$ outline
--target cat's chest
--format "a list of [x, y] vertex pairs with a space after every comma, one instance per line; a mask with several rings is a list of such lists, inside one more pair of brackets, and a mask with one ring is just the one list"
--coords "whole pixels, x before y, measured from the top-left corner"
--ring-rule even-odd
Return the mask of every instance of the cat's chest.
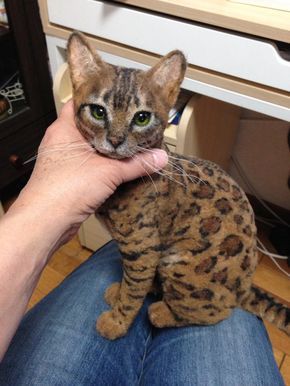
[[160, 221], [160, 214], [163, 212], [164, 202], [168, 197], [168, 182], [157, 176], [153, 176], [150, 178], [141, 178], [132, 182], [121, 185], [111, 197], [106, 202], [100, 209], [98, 212], [103, 218], [112, 234], [116, 229], [120, 230], [125, 235], [129, 233], [132, 229], [136, 232], [141, 232], [146, 228], [157, 228]]

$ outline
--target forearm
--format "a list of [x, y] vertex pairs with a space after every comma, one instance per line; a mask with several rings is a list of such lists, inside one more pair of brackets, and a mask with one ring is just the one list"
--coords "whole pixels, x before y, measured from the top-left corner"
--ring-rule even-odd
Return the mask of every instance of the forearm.
[[21, 319], [25, 312], [27, 305], [41, 273], [52, 253], [62, 241], [63, 231], [63, 226], [60, 219], [52, 213], [48, 214], [43, 212], [45, 208], [36, 208], [32, 206], [29, 208], [16, 206], [5, 215], [0, 223], [0, 240], [1, 248], [0, 271], [0, 358], [2, 358], [16, 330]]
[[0, 243], [1, 247], [0, 264], [0, 359], [2, 358], [16, 329], [26, 309], [28, 302], [43, 269], [52, 253], [75, 233], [81, 223], [101, 205], [113, 192], [122, 183], [153, 172], [165, 166], [167, 162], [167, 156], [165, 152], [160, 150], [151, 151], [123, 161], [111, 159], [98, 155], [84, 139], [75, 126], [73, 107], [71, 101], [64, 108], [60, 118], [48, 128], [40, 146], [39, 153], [33, 173], [27, 185], [23, 190], [13, 206], [0, 222]]

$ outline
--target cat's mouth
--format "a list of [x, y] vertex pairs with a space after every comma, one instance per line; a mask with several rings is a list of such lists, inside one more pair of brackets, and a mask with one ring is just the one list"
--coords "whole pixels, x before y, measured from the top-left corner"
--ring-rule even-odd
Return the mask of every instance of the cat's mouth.
[[136, 152], [129, 151], [131, 152], [121, 151], [117, 149], [113, 150], [109, 150], [105, 148], [103, 148], [99, 146], [92, 145], [96, 152], [103, 156], [114, 159], [124, 159], [132, 157], [135, 153]]

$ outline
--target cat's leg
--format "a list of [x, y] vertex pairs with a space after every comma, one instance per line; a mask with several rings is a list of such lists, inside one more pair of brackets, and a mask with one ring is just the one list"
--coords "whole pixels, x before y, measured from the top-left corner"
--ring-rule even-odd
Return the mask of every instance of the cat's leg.
[[149, 256], [145, 254], [134, 261], [127, 259], [123, 259], [123, 278], [119, 288], [118, 287], [117, 282], [107, 290], [106, 295], [107, 301], [114, 304], [112, 310], [104, 312], [98, 319], [96, 327], [98, 331], [102, 336], [112, 340], [125, 335], [135, 318], [143, 303], [145, 297], [152, 287], [154, 279], [159, 256], [155, 253]]
[[186, 312], [184, 306], [181, 312], [178, 306], [175, 312], [174, 308], [176, 307], [171, 308], [169, 304], [164, 301], [160, 301], [154, 303], [150, 305], [148, 310], [149, 318], [151, 322], [154, 326], [159, 328], [170, 327], [179, 327], [191, 325], [195, 324], [198, 325], [208, 325], [215, 324], [223, 320], [228, 318], [232, 313], [232, 309], [223, 309], [209, 316], [205, 309], [204, 310], [202, 305], [191, 311], [190, 306]]
[[113, 307], [114, 305], [117, 301], [119, 296], [121, 285], [121, 283], [120, 282], [116, 282], [106, 289], [104, 297], [107, 304]]
[[[195, 271], [195, 267], [192, 263], [192, 256], [188, 253], [178, 253], [180, 254], [169, 255], [161, 261], [158, 267], [158, 274], [161, 280], [163, 297], [162, 301], [151, 304], [149, 308], [149, 316], [151, 323], [155, 326], [160, 328], [165, 327], [184, 326], [193, 324], [204, 325], [214, 324], [230, 316], [236, 304], [236, 297], [234, 293], [232, 294], [228, 289], [210, 281], [211, 272], [208, 272], [204, 275], [196, 275]], [[206, 253], [204, 259], [201, 258], [202, 261], [207, 258]]]
[[[107, 304], [113, 307], [116, 302], [118, 299], [121, 286], [121, 284], [120, 282], [116, 282], [106, 289], [104, 297]], [[160, 293], [160, 286], [157, 285], [155, 281], [154, 281], [149, 291], [149, 293], [156, 294]]]
[[148, 310], [149, 318], [152, 324], [156, 327], [162, 328], [165, 327], [174, 327], [185, 326], [191, 323], [187, 320], [180, 318], [171, 311], [167, 304], [163, 301], [159, 301], [150, 305]]

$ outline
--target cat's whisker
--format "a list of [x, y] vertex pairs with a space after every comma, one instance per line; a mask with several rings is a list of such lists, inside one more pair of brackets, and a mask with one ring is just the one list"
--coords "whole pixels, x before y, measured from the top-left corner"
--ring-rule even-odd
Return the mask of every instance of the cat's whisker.
[[72, 150], [77, 150], [82, 149], [86, 150], [91, 150], [87, 143], [84, 143], [79, 145], [71, 147], [64, 147], [66, 148], [60, 147], [46, 147], [46, 150], [39, 149], [39, 151], [33, 156], [28, 159], [23, 163], [24, 165], [34, 161], [38, 157], [46, 155], [57, 152]]
[[[155, 173], [167, 178], [173, 182], [174, 182], [186, 188], [186, 185], [175, 179], [168, 174], [166, 170], [163, 169], [162, 171], [158, 169], [153, 167], [153, 165], [148, 162], [144, 160], [141, 161], [143, 162], [151, 168]], [[136, 156], [136, 155], [137, 154], [133, 155]]]
[[44, 148], [40, 148], [37, 153], [40, 154], [48, 152], [62, 151], [73, 150], [81, 148], [88, 148], [91, 146], [87, 143], [83, 143], [83, 144], [74, 145], [60, 146], [55, 145], [55, 146], [48, 147]]
[[178, 174], [182, 176], [184, 176], [184, 175], [192, 182], [194, 182], [191, 177], [191, 176], [188, 175], [183, 168], [178, 166], [177, 164], [172, 162], [173, 161], [168, 160], [168, 164], [174, 169], [172, 170], [175, 170], [179, 172]]
[[[161, 172], [160, 170], [155, 168], [147, 162], [145, 160], [144, 162], [151, 167], [154, 171], [156, 173], [162, 176], [166, 177], [170, 180], [183, 186], [184, 187], [186, 186], [180, 182], [172, 177], [170, 177], [171, 174], [175, 174], [171, 172], [164, 169]], [[148, 149], [142, 148], [138, 146], [137, 147], [139, 151], [144, 153], [148, 150], [148, 151], [152, 151], [154, 150]], [[175, 173], [178, 175], [180, 175], [180, 173]]]
[[[177, 175], [182, 175], [188, 178], [192, 183], [196, 183], [199, 182], [205, 184], [205, 181], [198, 177], [193, 175], [188, 174], [182, 167], [180, 167], [173, 162], [169, 160], [168, 159], [168, 164], [174, 169], [180, 172], [178, 173], [174, 173]], [[154, 150], [150, 149], [143, 148], [137, 145], [136, 147], [140, 152], [144, 152], [148, 151], [149, 152], [154, 152], [152, 151]], [[180, 161], [180, 159], [176, 157], [172, 157], [175, 159]], [[170, 173], [175, 174], [173, 173], [166, 170], [166, 173]], [[168, 155], [169, 158], [172, 156]]]
[[[164, 171], [162, 172], [159, 170], [155, 170], [155, 173], [160, 174], [158, 175], [163, 176], [167, 178], [171, 181], [180, 185], [185, 188], [186, 188], [186, 185], [177, 180], [170, 175], [167, 171], [165, 173]], [[179, 175], [181, 174], [175, 173]]]
[[171, 161], [169, 159], [168, 163], [176, 170], [180, 171], [180, 174], [183, 175], [189, 179], [192, 183], [196, 183], [199, 182], [205, 184], [205, 181], [200, 178], [200, 177], [193, 175], [188, 174], [182, 167], [180, 167]]
[[172, 159], [184, 162], [186, 162], [192, 165], [201, 173], [203, 173], [201, 169], [194, 160], [188, 160], [184, 158], [181, 158], [175, 157], [170, 154], [168, 154], [168, 157]]
[[31, 157], [22, 163], [24, 164], [22, 165], [25, 165], [29, 163], [34, 161], [37, 157], [37, 155]]
[[136, 156], [138, 155], [132, 153], [131, 158], [136, 158], [136, 159], [142, 167], [148, 176], [152, 183], [157, 194], [159, 193], [159, 192], [154, 181], [152, 177], [145, 168], [143, 164], [144, 163], [145, 163], [151, 167], [153, 166], [151, 165], [145, 161], [140, 159], [140, 157]]
[[90, 151], [88, 152], [90, 153], [86, 159], [85, 158], [83, 162], [81, 162], [81, 163], [78, 167], [77, 169], [81, 168], [89, 159], [92, 155], [94, 153]]
[[68, 161], [79, 157], [88, 154], [86, 153], [95, 154], [94, 150], [92, 149], [86, 149], [86, 150], [78, 152], [79, 153], [66, 157], [64, 157], [60, 160], [64, 161]]
[[50, 145], [48, 146], [42, 145], [41, 148], [45, 148], [60, 147], [66, 147], [72, 145], [78, 144], [82, 144], [84, 145], [88, 143], [83, 141], [85, 140], [75, 140], [77, 141], [64, 142], [60, 142], [54, 145]]

